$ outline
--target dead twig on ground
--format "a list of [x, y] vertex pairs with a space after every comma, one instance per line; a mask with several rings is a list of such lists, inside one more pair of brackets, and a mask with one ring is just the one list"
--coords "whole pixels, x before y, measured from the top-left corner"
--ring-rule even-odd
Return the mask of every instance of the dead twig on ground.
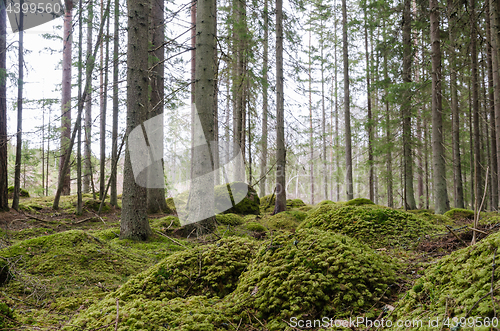
[[159, 231], [155, 230], [156, 233], [162, 236], [167, 238], [176, 244], [185, 248], [188, 249], [185, 245], [182, 244], [170, 237], [164, 234]]
[[446, 225], [447, 230], [457, 239], [461, 242], [467, 247], [468, 245], [460, 238], [459, 238], [450, 226]]

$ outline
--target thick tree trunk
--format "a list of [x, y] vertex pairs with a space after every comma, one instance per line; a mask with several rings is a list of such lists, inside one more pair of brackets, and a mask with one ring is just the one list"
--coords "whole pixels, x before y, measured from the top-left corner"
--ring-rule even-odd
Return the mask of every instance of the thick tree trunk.
[[[63, 60], [62, 65], [63, 69], [62, 86], [62, 96], [61, 137], [60, 142], [61, 150], [61, 154], [59, 166], [59, 171], [62, 172], [65, 159], [71, 157], [71, 153], [65, 154], [71, 134], [71, 91], [72, 45], [72, 14], [73, 2], [69, 0], [65, 0], [65, 7], [66, 11], [64, 15], [63, 32]], [[67, 173], [63, 174], [62, 178], [63, 182], [62, 195], [70, 195], [70, 169], [68, 168]]]
[[[22, 119], [23, 103], [24, 67], [23, 59], [24, 47], [23, 39], [24, 31], [23, 32], [24, 15], [19, 15], [19, 37], [18, 60], [18, 84], [17, 115], [17, 124], [16, 147], [15, 169], [14, 180], [14, 191], [12, 208], [19, 211], [20, 185], [20, 176], [22, 157]], [[21, 0], [21, 6], [24, 2]]]
[[263, 104], [262, 127], [262, 149], [260, 173], [261, 180], [260, 183], [260, 193], [261, 197], [266, 195], [266, 190], [267, 169], [268, 127], [268, 51], [269, 25], [268, 0], [265, 0], [264, 5], [264, 9], [263, 13], [264, 17], [264, 24], [263, 31], [264, 29], [263, 50]]
[[352, 161], [351, 133], [350, 116], [350, 102], [349, 79], [349, 68], [348, 49], [347, 26], [347, 11], [346, 0], [342, 0], [343, 30], [343, 51], [344, 73], [344, 105], [345, 137], [346, 171], [346, 197], [348, 201], [354, 198], [353, 190]]
[[[127, 135], [146, 120], [148, 99], [148, 53], [149, 45], [148, 30], [149, 26], [148, 21], [150, 10], [150, 4], [148, 0], [127, 0], [128, 18], [127, 84]], [[135, 180], [131, 162], [129, 148], [126, 148], [124, 171], [124, 177], [122, 205], [120, 239], [146, 240], [152, 233], [146, 213], [146, 199], [147, 193], [146, 188], [139, 186]]]
[[283, 4], [282, 0], [276, 0], [276, 82], [277, 86], [276, 93], [276, 99], [277, 105], [276, 116], [277, 126], [276, 130], [277, 134], [276, 140], [277, 148], [277, 153], [276, 157], [277, 161], [276, 166], [276, 193], [275, 206], [273, 215], [286, 210], [286, 187], [285, 176], [286, 172], [285, 168], [286, 160], [285, 137], [284, 130], [284, 104], [283, 85], [284, 81], [283, 70], [283, 10], [282, 8]]
[[497, 210], [499, 201], [498, 190], [498, 173], [497, 150], [496, 141], [498, 132], [496, 131], [495, 122], [494, 88], [493, 77], [492, 41], [491, 32], [491, 26], [490, 21], [491, 17], [489, 4], [487, 4], [485, 13], [486, 15], [485, 22], [486, 20], [486, 35], [487, 41], [486, 46], [487, 50], [488, 92], [488, 105], [490, 121], [489, 126], [491, 135], [490, 139], [491, 143], [491, 180], [490, 184], [491, 190], [491, 210]]
[[441, 53], [440, 44], [439, 25], [438, 0], [430, 0], [431, 49], [432, 67], [432, 140], [433, 162], [434, 193], [435, 207], [435, 214], [442, 214], [449, 209], [449, 203], [446, 182], [446, 177], [444, 153], [443, 140], [442, 99], [441, 86]]
[[[164, 28], [164, 1], [153, 1], [152, 6], [150, 32], [151, 42], [151, 46], [153, 50], [149, 67], [151, 68], [150, 79], [150, 108], [148, 114], [148, 119], [163, 114], [164, 110], [164, 64], [163, 62], [165, 58], [163, 45], [165, 37]], [[147, 209], [148, 213], [157, 213], [161, 211], [168, 211], [165, 198], [164, 177], [164, 164], [163, 159], [155, 160], [149, 168], [148, 175], [147, 202]], [[163, 142], [163, 129], [158, 134]], [[159, 151], [160, 155], [163, 155], [163, 144], [162, 144]]]
[[7, 157], [8, 153], [7, 146], [8, 148], [7, 131], [7, 114], [6, 91], [6, 55], [7, 51], [6, 36], [6, 29], [7, 19], [6, 15], [5, 4], [0, 7], [0, 211], [6, 211], [9, 209], [8, 202], [8, 178]]
[[[87, 93], [87, 98], [85, 108], [84, 141], [85, 139], [84, 148], [84, 168], [83, 189], [83, 193], [89, 193], [91, 186], [91, 173], [92, 169], [91, 158], [91, 141], [92, 133], [91, 135], [92, 125], [92, 88]], [[92, 53], [93, 17], [93, 2], [94, 1], [90, 0], [88, 5], [87, 32], [87, 48], [86, 53], [88, 57]], [[87, 66], [86, 70], [89, 70], [89, 66]]]
[[[115, 0], [114, 5], [114, 26], [113, 49], [113, 102], [112, 145], [112, 150], [111, 155], [112, 165], [117, 164], [118, 160], [118, 123], [119, 103], [118, 94], [119, 64], [118, 60], [119, 52], [119, 0]], [[111, 174], [110, 204], [116, 207], [118, 206], [117, 199], [117, 168], [112, 166]]]

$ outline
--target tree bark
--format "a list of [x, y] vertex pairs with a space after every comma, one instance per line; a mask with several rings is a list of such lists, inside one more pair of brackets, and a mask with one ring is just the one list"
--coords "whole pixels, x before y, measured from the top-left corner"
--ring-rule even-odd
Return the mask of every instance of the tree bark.
[[[149, 45], [148, 30], [149, 26], [148, 21], [150, 10], [150, 2], [146, 0], [127, 0], [128, 16], [128, 39], [127, 62], [127, 135], [135, 128], [143, 123], [147, 115], [148, 93], [148, 53]], [[120, 239], [146, 240], [152, 233], [146, 213], [146, 199], [147, 193], [146, 188], [139, 186], [135, 180], [131, 162], [129, 148], [126, 148], [124, 170], [124, 181], [123, 188]]]
[[500, 187], [500, 75], [499, 71], [500, 67], [500, 26], [499, 11], [497, 1], [491, 0], [489, 2], [490, 15], [491, 33], [492, 57], [493, 83], [494, 109], [495, 126], [496, 136], [496, 140], [497, 172], [498, 187]]
[[[24, 46], [23, 39], [24, 32], [23, 30], [24, 16], [22, 13], [19, 17], [19, 38], [18, 61], [18, 84], [17, 115], [16, 155], [15, 162], [14, 187], [14, 191], [12, 208], [17, 211], [19, 210], [20, 186], [20, 176], [22, 157], [22, 121], [23, 101], [24, 69], [23, 51]], [[20, 0], [21, 7], [24, 0]]]
[[311, 24], [309, 29], [309, 50], [308, 54], [309, 58], [309, 132], [309, 146], [310, 150], [309, 161], [309, 167], [310, 185], [311, 193], [310, 191], [311, 199], [311, 204], [315, 203], [314, 167], [314, 151], [313, 128], [313, 121], [312, 98], [312, 71], [311, 52], [312, 54], [311, 41], [312, 37], [311, 36], [312, 32], [311, 31]]
[[371, 201], [375, 201], [374, 190], [374, 172], [373, 139], [373, 129], [372, 106], [370, 80], [370, 63], [369, 61], [370, 57], [368, 45], [368, 20], [366, 10], [364, 7], [364, 27], [365, 49], [366, 72], [367, 94], [367, 120], [368, 142], [368, 163], [369, 171], [368, 175], [369, 183], [369, 198]]
[[[60, 141], [61, 149], [61, 153], [59, 167], [59, 172], [63, 171], [63, 167], [66, 158], [71, 158], [71, 153], [65, 155], [71, 134], [71, 88], [72, 48], [72, 14], [73, 2], [70, 0], [65, 0], [65, 9], [63, 29], [63, 60], [62, 65], [63, 69], [62, 86], [62, 101], [61, 130], [61, 137]], [[66, 173], [63, 174], [63, 184], [62, 195], [70, 195], [70, 169], [68, 168]]]
[[[119, 52], [119, 0], [115, 0], [114, 5], [114, 26], [113, 49], [113, 102], [112, 145], [111, 160], [112, 158], [112, 165], [117, 164], [118, 160], [118, 123], [119, 103], [118, 94], [119, 64], [118, 60]], [[117, 199], [117, 167], [112, 167], [111, 172], [110, 204], [116, 207], [118, 206]]]
[[267, 170], [268, 126], [268, 49], [269, 29], [269, 25], [268, 0], [265, 0], [263, 13], [264, 17], [264, 24], [263, 31], [264, 29], [263, 52], [263, 104], [262, 127], [262, 150], [260, 176], [261, 176], [260, 187], [260, 193], [261, 197], [266, 195], [266, 190]]
[[[81, 123], [77, 129], [78, 140], [77, 141], [77, 205], [76, 214], [81, 216], [82, 212], [83, 203], [82, 194], [82, 162], [81, 147], [82, 143], [81, 138]], [[83, 7], [82, 0], [79, 0], [78, 19], [79, 37], [78, 43], [81, 47], [78, 47], [78, 76], [77, 80], [78, 90], [78, 99], [82, 98], [82, 75], [83, 67], [82, 58], [83, 32], [83, 27], [82, 29], [83, 21], [82, 17]]]
[[277, 153], [276, 157], [277, 161], [276, 166], [276, 193], [275, 206], [273, 215], [286, 210], [286, 187], [285, 176], [286, 172], [285, 168], [286, 160], [285, 137], [284, 132], [284, 106], [283, 83], [284, 83], [283, 68], [283, 0], [276, 0], [276, 82], [277, 86], [276, 93], [276, 99], [277, 105], [276, 116], [277, 126], [276, 130], [277, 134], [276, 140], [277, 146]]
[[348, 49], [347, 26], [347, 11], [346, 0], [342, 0], [343, 30], [343, 47], [344, 81], [344, 103], [345, 137], [346, 171], [346, 194], [347, 200], [353, 200], [353, 193], [352, 158], [351, 135], [350, 112], [350, 102], [349, 79], [349, 68]]
[[[84, 130], [85, 134], [84, 155], [85, 153], [84, 162], [83, 193], [89, 193], [91, 185], [92, 159], [91, 147], [92, 127], [92, 89], [91, 87], [87, 94], [87, 98], [85, 108], [85, 119]], [[87, 49], [86, 51], [87, 57], [92, 53], [93, 17], [93, 0], [89, 0], [88, 8], [87, 29]], [[90, 66], [87, 66], [86, 70], [89, 70]]]
[[[150, 65], [151, 70], [150, 85], [150, 108], [147, 119], [163, 114], [164, 110], [164, 64], [163, 62], [165, 58], [163, 45], [165, 37], [164, 28], [164, 1], [152, 1], [151, 24], [150, 28], [151, 46], [153, 50]], [[148, 213], [157, 213], [161, 211], [167, 211], [168, 209], [165, 198], [164, 177], [164, 164], [162, 159], [153, 162], [148, 173], [147, 206]], [[163, 143], [163, 130], [158, 133], [161, 137]], [[163, 155], [163, 144], [160, 150], [161, 155]], [[162, 183], [161, 187], [157, 184]]]
[[384, 97], [385, 109], [385, 115], [386, 137], [386, 167], [387, 203], [388, 207], [393, 208], [394, 204], [393, 195], [393, 184], [392, 161], [392, 142], [391, 121], [390, 110], [389, 106], [388, 93], [389, 83], [387, 53], [388, 52], [386, 40], [386, 35], [387, 33], [384, 19], [383, 25], [384, 31], [383, 35], [384, 41], [384, 48], [385, 46], [383, 57], [383, 70], [385, 86], [384, 85], [385, 93]]
[[8, 153], [7, 126], [7, 113], [6, 90], [6, 55], [7, 51], [6, 36], [6, 28], [7, 20], [5, 2], [0, 7], [0, 211], [6, 211], [9, 209], [8, 202], [8, 178], [7, 157]]
[[434, 191], [435, 209], [435, 214], [442, 214], [449, 209], [449, 203], [447, 190], [443, 141], [442, 99], [441, 86], [441, 51], [440, 46], [439, 23], [438, 0], [430, 0], [430, 22], [432, 70], [432, 140], [433, 162]]

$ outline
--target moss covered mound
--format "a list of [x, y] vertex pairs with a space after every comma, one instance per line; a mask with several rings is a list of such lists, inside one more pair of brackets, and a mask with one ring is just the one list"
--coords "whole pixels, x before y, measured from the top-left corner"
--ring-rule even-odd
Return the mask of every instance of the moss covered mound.
[[[498, 307], [498, 303], [492, 303], [492, 299], [489, 293], [492, 286], [494, 290], [494, 296], [498, 298], [500, 283], [500, 270], [498, 263], [500, 256], [500, 251], [496, 252], [496, 261], [493, 262], [494, 252], [500, 245], [500, 233], [495, 233], [475, 245], [456, 251], [449, 255], [444, 257], [428, 268], [423, 276], [416, 281], [412, 289], [407, 292], [405, 297], [400, 300], [398, 309], [393, 315], [395, 319], [409, 319], [418, 318], [423, 320], [423, 324], [427, 327], [429, 318], [439, 317], [441, 321], [445, 314], [451, 318], [455, 317], [459, 319], [464, 316], [470, 311], [469, 316], [477, 316], [491, 319], [494, 315], [494, 306]], [[492, 270], [494, 262], [496, 266], [492, 285]]]
[[275, 198], [276, 198], [274, 194], [270, 194], [260, 198], [260, 210], [263, 212], [271, 212], [274, 210], [275, 202]]
[[109, 287], [122, 282], [123, 277], [135, 274], [140, 270], [144, 268], [145, 260], [135, 255], [122, 250], [116, 250], [107, 243], [82, 231], [73, 230], [22, 241], [0, 251], [0, 256], [7, 258], [16, 258], [17, 267], [32, 275], [49, 280], [54, 289], [58, 291], [58, 287], [69, 289], [76, 284], [86, 284], [94, 287], [96, 283], [106, 281]]
[[[22, 197], [26, 198], [30, 197], [29, 191], [23, 188], [20, 188], [20, 197]], [[14, 186], [9, 186], [8, 189], [8, 197], [9, 199], [13, 199], [14, 191]]]
[[370, 199], [362, 198], [356, 198], [351, 200], [350, 200], [345, 203], [345, 205], [359, 206], [362, 205], [374, 205], [374, 201], [373, 203]]
[[444, 217], [445, 216], [455, 221], [469, 221], [474, 219], [474, 211], [466, 209], [458, 208], [454, 208], [444, 213]]
[[[95, 210], [93, 211], [98, 211], [100, 206], [101, 202], [100, 200], [93, 199], [89, 199], [85, 201], [84, 202], [84, 207], [90, 209]], [[110, 210], [110, 205], [106, 202], [104, 202], [101, 212], [106, 212]]]
[[397, 210], [368, 205], [360, 206], [344, 206], [336, 209], [333, 205], [323, 205], [316, 211], [309, 214], [308, 218], [298, 228], [317, 228], [325, 230], [330, 230], [344, 234], [363, 241], [373, 247], [383, 247], [389, 245], [408, 245], [412, 243], [417, 243], [418, 238], [429, 233], [432, 229], [431, 225], [425, 221], [417, 218], [412, 214]]
[[284, 330], [286, 326], [283, 320], [287, 321], [292, 317], [311, 319], [324, 316], [333, 317], [342, 317], [361, 312], [370, 307], [395, 280], [394, 265], [387, 257], [379, 255], [367, 246], [346, 236], [315, 229], [300, 230], [293, 234], [281, 234], [273, 237], [267, 244], [262, 246], [249, 268], [242, 276], [236, 290], [224, 299], [228, 302], [233, 302], [234, 312], [245, 319], [248, 311], [261, 320], [267, 320], [268, 330]]
[[[260, 200], [256, 191], [249, 185], [243, 182], [234, 182], [229, 184], [216, 186], [215, 189], [215, 208], [217, 213], [231, 213], [244, 215], [251, 214], [260, 214]], [[227, 206], [232, 206], [232, 201], [237, 202], [234, 206], [226, 210]]]
[[244, 223], [244, 219], [240, 216], [235, 214], [229, 213], [227, 214], [218, 214], [216, 215], [216, 219], [220, 224], [234, 226], [240, 225]]
[[306, 205], [303, 200], [299, 199], [287, 199], [287, 209], [290, 208], [299, 208], [305, 206], [307, 206]]
[[0, 302], [0, 330], [15, 330], [15, 324], [14, 315], [12, 309], [9, 308], [6, 303], [2, 302]]
[[247, 226], [245, 226], [248, 231], [256, 232], [260, 233], [268, 231], [267, 230], [264, 226], [257, 222], [250, 222], [245, 225]]
[[181, 226], [179, 218], [175, 216], [169, 215], [171, 216], [167, 216], [160, 218], [156, 219], [152, 219], [150, 220], [150, 224], [152, 228], [156, 228], [163, 231], [167, 229], [167, 228], [171, 230], [171, 229], [180, 227]]

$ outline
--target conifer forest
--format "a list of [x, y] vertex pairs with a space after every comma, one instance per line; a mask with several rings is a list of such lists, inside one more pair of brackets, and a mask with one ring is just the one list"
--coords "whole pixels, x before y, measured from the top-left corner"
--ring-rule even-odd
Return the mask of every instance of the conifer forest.
[[142, 331], [406, 330], [500, 330], [500, 211], [500, 1], [491, 0], [0, 0], [0, 330]]

